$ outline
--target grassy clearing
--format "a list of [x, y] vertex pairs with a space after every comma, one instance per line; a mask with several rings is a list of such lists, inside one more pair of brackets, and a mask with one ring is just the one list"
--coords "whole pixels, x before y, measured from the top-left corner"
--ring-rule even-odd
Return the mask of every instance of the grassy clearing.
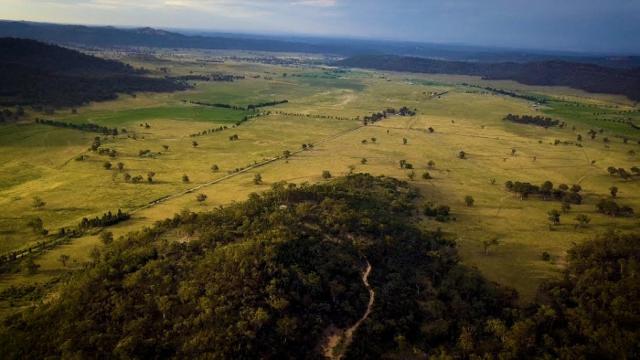
[[[628, 127], [595, 123], [587, 114], [595, 112], [593, 107], [571, 107], [565, 100], [554, 100], [547, 110], [539, 110], [524, 100], [478, 92], [456, 85], [461, 79], [366, 72], [352, 72], [333, 77], [317, 76], [325, 71], [243, 63], [208, 64], [204, 69], [200, 64], [174, 62], [170, 70], [176, 73], [225, 71], [246, 74], [247, 79], [231, 83], [198, 83], [194, 90], [168, 95], [141, 95], [83, 107], [75, 115], [62, 111], [55, 118], [125, 128], [137, 138], [122, 136], [105, 140], [104, 146], [118, 151], [115, 160], [86, 151], [96, 134], [27, 123], [0, 127], [0, 205], [6, 210], [0, 220], [0, 251], [12, 250], [38, 240], [23, 224], [36, 215], [42, 218], [47, 228], [73, 225], [83, 217], [117, 209], [134, 210], [154, 200], [225, 176], [229, 171], [300, 148], [302, 144], [315, 143], [315, 148], [199, 190], [135, 213], [130, 221], [108, 229], [118, 236], [151, 224], [184, 209], [204, 211], [245, 198], [252, 192], [264, 190], [277, 181], [319, 182], [325, 169], [335, 177], [353, 170], [408, 179], [408, 171], [397, 166], [401, 159], [414, 164], [416, 176], [412, 183], [420, 189], [426, 201], [450, 205], [456, 220], [443, 224], [423, 217], [424, 226], [439, 227], [456, 236], [464, 262], [476, 266], [491, 279], [516, 288], [526, 302], [532, 298], [539, 282], [559, 271], [567, 247], [608, 229], [637, 230], [638, 218], [616, 219], [596, 214], [594, 204], [607, 195], [609, 186], [619, 186], [619, 202], [640, 209], [640, 183], [608, 176], [607, 166], [628, 168], [638, 164], [638, 157], [629, 155], [629, 150], [639, 151], [637, 143], [624, 144], [616, 135], [633, 135]], [[352, 118], [392, 107], [406, 106], [419, 109], [416, 117], [391, 117], [372, 126], [358, 128], [358, 121], [300, 116], [271, 115], [253, 119], [235, 128], [191, 139], [190, 134], [237, 121], [245, 112], [184, 105], [182, 99], [243, 105], [270, 100], [289, 99], [289, 103], [266, 109], [302, 114], [319, 114]], [[561, 217], [561, 224], [550, 232], [546, 212], [560, 207], [560, 203], [533, 199], [522, 201], [505, 191], [503, 185], [506, 180], [582, 184], [586, 201]], [[95, 234], [51, 250], [35, 259], [41, 266], [38, 275], [7, 274], [0, 278], [0, 288], [27, 282], [43, 282], [69, 270], [58, 261], [61, 254], [69, 255], [79, 263], [86, 261], [92, 248], [101, 244]], [[507, 113], [534, 115], [544, 111], [570, 123], [566, 129], [550, 129], [502, 122]], [[150, 170], [156, 173], [154, 183], [131, 184], [123, 181], [124, 172], [103, 169], [104, 161], [123, 162], [127, 173], [145, 176]], [[601, 97], [595, 102], [579, 93], [574, 99], [613, 113], [635, 109]], [[588, 228], [575, 230], [573, 220], [577, 214], [587, 214], [593, 219]], [[574, 141], [578, 133], [584, 135], [583, 146], [553, 145], [555, 140]], [[597, 125], [605, 132], [595, 140], [588, 139], [585, 131]], [[39, 196], [48, 203], [42, 210], [31, 208], [32, 196]], [[500, 243], [485, 256], [483, 242], [497, 237]], [[466, 207], [463, 200], [467, 194], [476, 198], [474, 207]], [[265, 183], [255, 186], [252, 178], [259, 172]], [[208, 199], [201, 203], [196, 200], [196, 193], [206, 193]], [[139, 151], [150, 149], [152, 157], [138, 157]], [[469, 155], [467, 161], [456, 158], [461, 149]], [[438, 98], [430, 98], [430, 92], [450, 92]], [[426, 170], [434, 177], [430, 181], [420, 178]], [[90, 156], [84, 161], [72, 160], [81, 153]], [[551, 261], [542, 261], [543, 250], [551, 254]], [[611, 141], [606, 147], [601, 136], [609, 136]], [[239, 141], [228, 141], [232, 134], [238, 134]], [[435, 168], [427, 169], [428, 160], [434, 160]], [[191, 178], [188, 184], [182, 182], [183, 173]], [[213, 164], [219, 165], [219, 172], [210, 171]], [[425, 130], [431, 126], [436, 131], [431, 135]], [[149, 122], [150, 129], [138, 126]], [[558, 97], [554, 91], [545, 94]]]

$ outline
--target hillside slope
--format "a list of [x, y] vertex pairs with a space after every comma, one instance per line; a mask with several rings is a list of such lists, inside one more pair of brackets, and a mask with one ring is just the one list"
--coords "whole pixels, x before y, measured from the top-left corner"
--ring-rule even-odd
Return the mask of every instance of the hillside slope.
[[110, 100], [116, 97], [117, 93], [130, 93], [140, 91], [165, 92], [185, 89], [187, 85], [170, 80], [146, 77], [126, 64], [115, 61], [102, 59], [72, 50], [32, 40], [0, 37], [0, 105], [36, 105], [69, 106], [79, 105], [92, 101]]
[[606, 93], [624, 95], [635, 101], [640, 101], [640, 68], [628, 69], [615, 69], [597, 65], [559, 61], [552, 61], [521, 63], [485, 63], [437, 60], [412, 57], [381, 55], [364, 55], [352, 57], [336, 62], [336, 66], [374, 69], [379, 70], [439, 74], [450, 74], [480, 76], [485, 79], [496, 80], [513, 80], [528, 85], [565, 86], [596, 93]]

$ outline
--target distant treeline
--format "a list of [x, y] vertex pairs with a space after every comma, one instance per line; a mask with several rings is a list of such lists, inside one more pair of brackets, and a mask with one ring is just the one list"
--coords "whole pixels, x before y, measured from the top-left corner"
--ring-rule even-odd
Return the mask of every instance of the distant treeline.
[[386, 109], [380, 112], [374, 113], [370, 115], [363, 117], [363, 121], [364, 125], [371, 124], [393, 115], [402, 116], [415, 116], [417, 111], [412, 110], [405, 106], [398, 110], [391, 108]]
[[0, 105], [10, 106], [17, 105], [47, 105], [56, 107], [81, 105], [93, 101], [114, 100], [119, 93], [152, 92], [168, 92], [187, 89], [189, 85], [181, 81], [143, 76], [143, 71], [134, 69], [130, 66], [116, 61], [97, 58], [72, 50], [27, 39], [0, 38], [0, 100]]
[[15, 121], [24, 116], [25, 112], [23, 107], [21, 106], [17, 106], [15, 111], [11, 111], [10, 109], [4, 109], [0, 110], [0, 123], [5, 122], [11, 121]]
[[290, 116], [303, 117], [319, 119], [325, 119], [346, 120], [357, 120], [357, 118], [352, 118], [336, 116], [333, 115], [315, 114], [293, 113], [280, 111], [274, 111], [273, 114], [281, 115], [286, 116]]
[[546, 128], [556, 126], [564, 127], [564, 122], [562, 123], [558, 120], [552, 119], [548, 117], [537, 116], [525, 115], [517, 115], [509, 114], [502, 120], [523, 124], [528, 124], [540, 126]]
[[36, 123], [51, 126], [63, 128], [67, 128], [74, 129], [82, 131], [100, 133], [106, 135], [118, 135], [118, 128], [110, 128], [98, 125], [91, 123], [71, 123], [59, 121], [36, 118]]
[[104, 227], [111, 226], [130, 219], [130, 214], [122, 211], [123, 210], [119, 209], [115, 215], [110, 211], [102, 215], [102, 216], [89, 219], [87, 218], [83, 218], [78, 226], [80, 230], [85, 230], [91, 228]]
[[200, 101], [188, 101], [189, 103], [202, 106], [231, 109], [235, 110], [246, 111], [254, 111], [259, 108], [278, 105], [281, 104], [288, 103], [288, 100], [283, 100], [266, 102], [255, 104], [250, 104], [245, 107], [234, 105], [222, 103], [211, 103]]
[[204, 81], [225, 82], [232, 82], [236, 80], [240, 80], [245, 79], [245, 76], [232, 75], [226, 74], [212, 74], [210, 75], [186, 75], [182, 76], [172, 77], [169, 79], [184, 81]]
[[501, 63], [490, 63], [438, 60], [424, 58], [389, 55], [362, 55], [348, 58], [333, 63], [338, 66], [375, 69], [379, 70], [424, 73], [465, 75], [480, 76], [484, 79], [493, 80], [513, 80], [526, 85], [559, 86], [566, 86], [595, 93], [607, 93], [624, 95], [631, 99], [636, 101], [640, 100], [640, 68], [625, 69], [611, 68], [590, 64], [561, 61], [549, 61], [522, 63], [505, 62]]
[[488, 87], [484, 87], [476, 85], [466, 83], [462, 83], [461, 85], [475, 88], [482, 89], [498, 94], [530, 101], [536, 102], [542, 104], [546, 103], [547, 99], [541, 96], [527, 95], [519, 94], [514, 92], [496, 88]]
[[555, 188], [552, 182], [546, 181], [540, 186], [532, 184], [528, 182], [512, 181], [507, 181], [505, 184], [505, 188], [509, 191], [518, 194], [523, 200], [528, 198], [531, 195], [536, 195], [542, 197], [543, 200], [555, 200], [573, 204], [582, 204], [582, 197], [579, 193], [583, 190], [580, 185], [575, 184], [570, 188], [567, 184], [562, 184]]

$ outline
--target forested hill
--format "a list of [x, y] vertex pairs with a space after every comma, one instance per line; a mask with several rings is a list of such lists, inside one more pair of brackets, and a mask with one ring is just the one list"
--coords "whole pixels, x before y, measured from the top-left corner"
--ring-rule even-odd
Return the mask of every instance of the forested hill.
[[512, 80], [529, 85], [566, 86], [596, 93], [604, 93], [624, 95], [633, 100], [640, 101], [640, 68], [626, 69], [618, 69], [589, 64], [560, 61], [551, 61], [520, 63], [507, 62], [503, 63], [489, 63], [454, 61], [439, 60], [411, 57], [384, 55], [365, 55], [352, 57], [336, 62], [337, 66], [363, 68], [391, 71], [442, 74], [473, 75], [492, 80]]
[[361, 324], [346, 352], [346, 359], [381, 358], [499, 358], [504, 359], [541, 358], [638, 358], [639, 325], [638, 237], [610, 237], [574, 249], [564, 281], [548, 284], [541, 290], [545, 303], [524, 309], [513, 307], [514, 294], [483, 279], [478, 272], [460, 265], [453, 242], [444, 239], [440, 231], [427, 232], [412, 222], [417, 193], [405, 183], [395, 179], [359, 174], [316, 185], [273, 184], [272, 190], [262, 195], [252, 194], [247, 201], [202, 214], [184, 212], [137, 233], [132, 233], [92, 252], [92, 262], [81, 272], [76, 273], [60, 293], [33, 309], [6, 319], [0, 329], [0, 350], [5, 358], [91, 358], [98, 354], [105, 358], [320, 359], [327, 329], [333, 326], [344, 329], [354, 324], [365, 311], [370, 296], [361, 278], [367, 263], [372, 266], [368, 282], [376, 295], [370, 316]]
[[172, 80], [146, 77], [128, 65], [115, 61], [102, 59], [58, 46], [27, 39], [0, 38], [0, 100], [0, 105], [36, 105], [69, 106], [79, 105], [87, 102], [112, 99], [119, 93], [130, 93], [138, 91], [172, 91], [186, 89], [186, 85]]

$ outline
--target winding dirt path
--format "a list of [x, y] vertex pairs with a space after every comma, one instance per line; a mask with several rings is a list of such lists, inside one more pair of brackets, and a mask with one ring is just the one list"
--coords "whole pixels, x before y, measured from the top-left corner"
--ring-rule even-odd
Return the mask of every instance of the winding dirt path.
[[375, 292], [368, 282], [369, 275], [372, 269], [371, 265], [367, 260], [367, 266], [362, 276], [362, 281], [370, 295], [368, 304], [366, 310], [360, 319], [354, 324], [346, 330], [330, 329], [330, 333], [323, 347], [323, 353], [326, 358], [333, 360], [339, 360], [343, 358], [344, 354], [350, 345], [353, 339], [353, 335], [360, 326], [369, 316], [375, 301]]

